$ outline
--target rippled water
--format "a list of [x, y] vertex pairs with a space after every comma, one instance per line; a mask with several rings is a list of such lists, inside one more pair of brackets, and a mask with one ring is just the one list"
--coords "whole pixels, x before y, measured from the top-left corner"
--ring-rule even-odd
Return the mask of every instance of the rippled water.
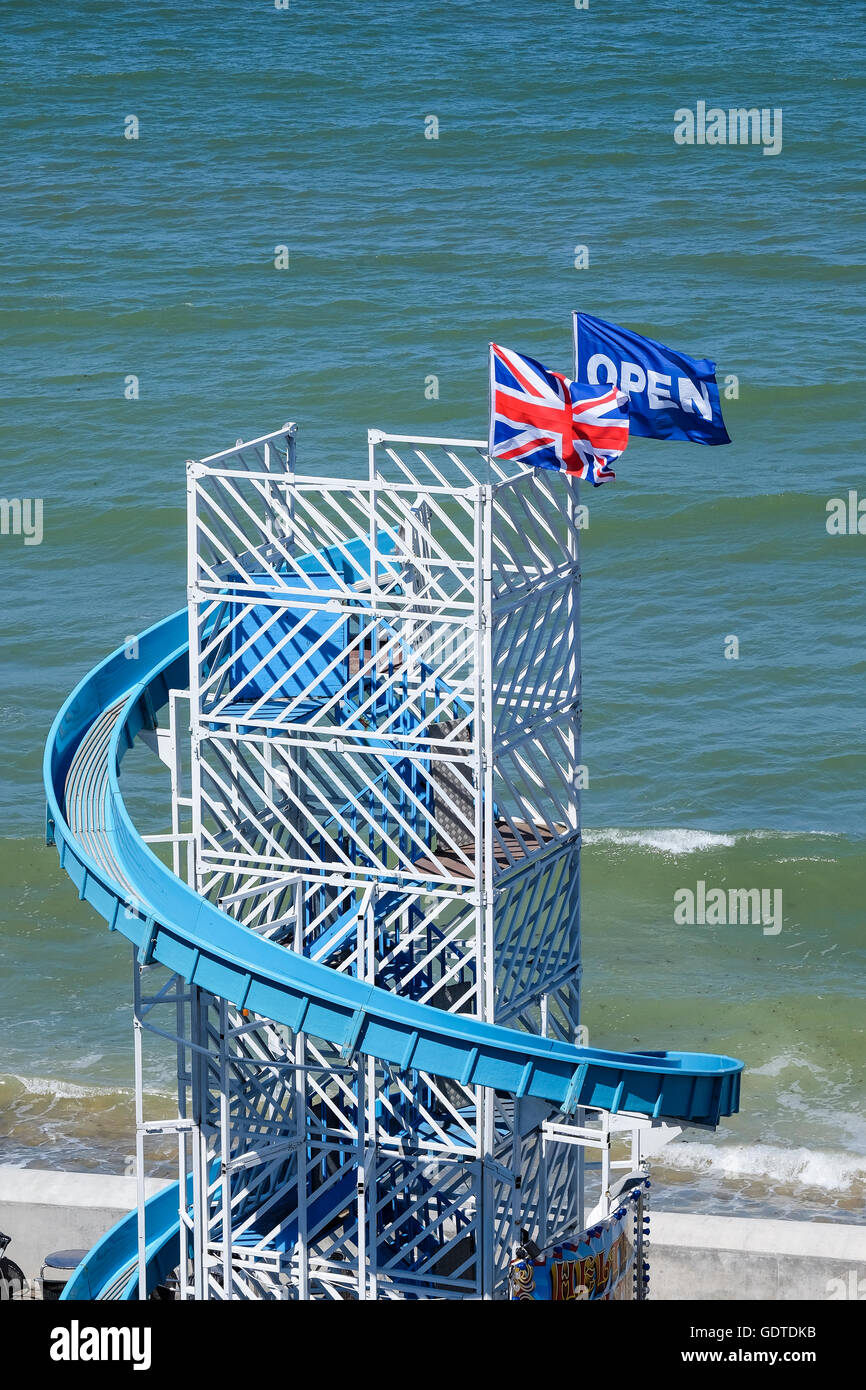
[[[2, 294], [4, 495], [44, 499], [43, 544], [0, 536], [3, 606], [0, 889], [0, 1161], [122, 1166], [131, 1131], [128, 955], [78, 901], [50, 852], [41, 849], [41, 742], [64, 693], [101, 654], [184, 601], [184, 461], [297, 418], [305, 469], [362, 467], [366, 428], [483, 436], [490, 337], [569, 370], [569, 312], [577, 306], [718, 360], [720, 376], [737, 374], [740, 397], [723, 403], [733, 445], [722, 449], [634, 440], [610, 484], [592, 495], [584, 545], [585, 814], [585, 1008], [592, 1040], [611, 1046], [671, 1046], [732, 1052], [748, 1062], [742, 1112], [715, 1138], [695, 1138], [671, 1151], [662, 1174], [667, 1204], [848, 1218], [862, 1209], [863, 903], [864, 893], [863, 536], [828, 536], [825, 505], [862, 479], [863, 284], [857, 222], [864, 126], [862, 10], [849, 0], [824, 9], [811, 3], [647, 4], [623, 14], [547, 3], [339, 5], [114, 6], [99, 0], [43, 8], [12, 0], [4, 6], [5, 271]], [[675, 146], [672, 113], [699, 101], [784, 109], [783, 150]], [[696, 885], [783, 890], [783, 930], [675, 924], [673, 894]], [[139, 140], [122, 138], [127, 115], [139, 116]], [[574, 269], [575, 245], [589, 247], [589, 269]], [[439, 140], [423, 138], [428, 115], [439, 117]], [[274, 269], [276, 246], [289, 247], [289, 269]], [[139, 377], [139, 400], [123, 398], [128, 375]], [[739, 638], [739, 660], [723, 658], [727, 636]], [[439, 377], [439, 399], [424, 397], [429, 375]]]

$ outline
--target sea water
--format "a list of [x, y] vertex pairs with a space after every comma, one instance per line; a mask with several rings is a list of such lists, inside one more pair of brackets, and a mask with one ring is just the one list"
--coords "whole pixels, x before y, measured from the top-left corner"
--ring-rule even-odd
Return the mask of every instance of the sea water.
[[[851, 1220], [863, 1211], [864, 873], [866, 866], [863, 588], [866, 546], [857, 518], [862, 482], [863, 283], [855, 217], [863, 194], [864, 40], [860, 6], [787, 2], [575, 7], [566, 0], [447, 3], [115, 5], [96, 0], [51, 7], [4, 4], [3, 499], [41, 502], [39, 542], [10, 519], [0, 538], [4, 629], [0, 699], [0, 1162], [124, 1170], [132, 1144], [129, 947], [109, 936], [42, 845], [41, 749], [54, 712], [77, 679], [111, 648], [185, 601], [184, 462], [297, 419], [304, 471], [357, 474], [365, 465], [365, 429], [484, 437], [489, 338], [571, 371], [570, 312], [577, 307], [717, 360], [729, 448], [633, 440], [611, 484], [584, 492], [590, 523], [582, 532], [584, 707], [584, 1015], [593, 1044], [711, 1050], [746, 1060], [741, 1112], [712, 1136], [694, 1132], [668, 1150], [657, 1169], [666, 1206]], [[781, 146], [675, 142], [676, 111], [712, 107], [782, 110]], [[761, 921], [674, 921], [676, 894], [710, 889], [781, 891], [781, 931], [769, 935]], [[154, 1111], [170, 1105], [171, 1066], [152, 1078]], [[827, 528], [843, 501], [855, 524]]]

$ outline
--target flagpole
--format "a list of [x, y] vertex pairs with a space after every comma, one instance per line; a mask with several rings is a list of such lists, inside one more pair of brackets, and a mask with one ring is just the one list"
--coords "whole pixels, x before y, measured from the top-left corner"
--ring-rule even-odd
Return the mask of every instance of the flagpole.
[[[581, 870], [582, 842], [581, 768], [582, 764], [582, 644], [581, 621], [581, 565], [580, 540], [577, 522], [580, 515], [580, 482], [577, 476], [566, 476], [566, 484], [569, 489], [569, 523], [568, 546], [573, 569], [570, 598], [570, 615], [574, 635], [569, 675], [572, 700], [575, 706], [571, 721], [573, 745], [570, 797], [572, 814], [578, 828], [576, 906], [577, 957], [580, 965], [576, 1010], [577, 1033], [576, 1040], [581, 1044], [583, 1040], [581, 1019], [583, 1015], [582, 966], [582, 880]], [[577, 1159], [577, 1198], [581, 1227], [585, 1220], [585, 1150], [578, 1146]], [[577, 323], [577, 311], [572, 311], [574, 382], [580, 382]], [[577, 1125], [585, 1124], [585, 1110], [579, 1109], [576, 1114]]]
[[493, 343], [489, 341], [488, 348], [488, 457], [488, 482], [492, 473], [493, 442], [494, 428], [493, 418], [494, 396], [494, 366]]

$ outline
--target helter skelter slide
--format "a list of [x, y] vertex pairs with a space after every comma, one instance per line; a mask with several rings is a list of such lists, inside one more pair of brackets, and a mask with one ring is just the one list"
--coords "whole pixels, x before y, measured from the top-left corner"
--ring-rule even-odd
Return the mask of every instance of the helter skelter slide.
[[[128, 641], [84, 678], [58, 713], [46, 748], [47, 834], [79, 892], [133, 947], [138, 1207], [91, 1250], [67, 1286], [66, 1299], [373, 1299], [646, 1296], [642, 1220], [613, 1261], [606, 1237], [645, 1184], [647, 1158], [689, 1124], [711, 1128], [737, 1108], [742, 1063], [722, 1056], [668, 1052], [618, 1053], [580, 1045], [580, 690], [578, 500], [575, 479], [490, 460], [484, 442], [369, 435], [369, 465], [357, 482], [298, 473], [294, 424], [280, 430], [188, 465], [188, 607]], [[123, 758], [143, 743], [170, 771], [163, 827], [139, 834], [124, 803]], [[148, 1063], [176, 1053], [177, 1115], [145, 1119]], [[178, 1181], [145, 1201], [145, 1150], [177, 1144]], [[549, 1252], [584, 1257], [579, 1283], [551, 1295], [543, 1277]], [[608, 1253], [587, 1280], [593, 1249]]]

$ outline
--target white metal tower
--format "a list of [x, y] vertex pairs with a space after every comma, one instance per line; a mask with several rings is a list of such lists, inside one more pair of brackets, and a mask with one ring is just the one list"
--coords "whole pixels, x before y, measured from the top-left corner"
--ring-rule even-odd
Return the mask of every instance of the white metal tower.
[[[174, 870], [187, 847], [190, 882], [252, 931], [414, 1001], [570, 1041], [578, 1036], [580, 980], [579, 867], [580, 676], [577, 482], [563, 475], [521, 469], [510, 476], [488, 458], [484, 442], [400, 437], [370, 431], [367, 476], [357, 480], [305, 476], [297, 471], [294, 425], [188, 466], [191, 759], [185, 756], [186, 696], [175, 694], [164, 755], [172, 767]], [[140, 1173], [143, 1137], [172, 1128], [178, 1137], [186, 1260], [180, 1264], [180, 1296], [203, 1298], [486, 1298], [506, 1295], [508, 1260], [522, 1235], [544, 1245], [579, 1227], [584, 1212], [581, 1139], [564, 1142], [547, 1105], [416, 1071], [411, 1044], [390, 1066], [320, 1041], [307, 1011], [289, 1029], [172, 979], [159, 995], [136, 994], [138, 1028], [153, 1028], [157, 1001], [174, 1011], [163, 1032], [178, 1040], [179, 1121], [139, 1127]]]

